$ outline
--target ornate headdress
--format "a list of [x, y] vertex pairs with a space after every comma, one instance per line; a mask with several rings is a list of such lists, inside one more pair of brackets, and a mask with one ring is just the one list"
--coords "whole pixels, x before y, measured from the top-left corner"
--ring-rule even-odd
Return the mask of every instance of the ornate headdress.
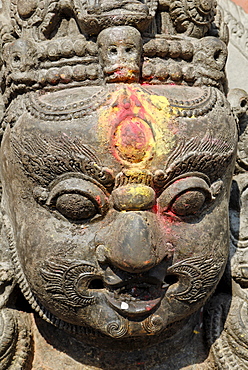
[[216, 12], [216, 0], [159, 1], [151, 0], [144, 3], [137, 0], [132, 0], [108, 2], [104, 0], [94, 2], [74, 0], [44, 0], [39, 2], [35, 0], [12, 0], [4, 1], [0, 13], [0, 33], [3, 59], [2, 63], [1, 84], [4, 99], [6, 104], [15, 96], [31, 90], [62, 88], [66, 86], [98, 85], [103, 83], [103, 73], [99, 63], [99, 58], [96, 40], [98, 35], [102, 30], [112, 26], [127, 25], [137, 28], [143, 35], [143, 58], [140, 82], [152, 84], [182, 84], [191, 86], [208, 85], [224, 89], [226, 84], [224, 68], [227, 55], [227, 32], [219, 11]]

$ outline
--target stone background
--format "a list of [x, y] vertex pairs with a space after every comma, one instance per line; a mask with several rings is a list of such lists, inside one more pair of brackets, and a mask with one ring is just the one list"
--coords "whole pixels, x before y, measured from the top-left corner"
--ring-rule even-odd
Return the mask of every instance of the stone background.
[[[248, 90], [248, 20], [248, 0], [218, 0], [219, 5], [221, 6], [224, 12], [225, 21], [226, 21], [229, 27], [230, 38], [229, 47], [229, 54], [227, 64], [227, 72], [229, 83], [229, 88], [240, 88]], [[244, 8], [244, 10], [241, 6], [241, 4]], [[245, 8], [247, 12], [244, 11]]]
[[233, 2], [242, 7], [245, 11], [246, 12], [248, 13], [248, 1], [246, 0], [232, 0]]

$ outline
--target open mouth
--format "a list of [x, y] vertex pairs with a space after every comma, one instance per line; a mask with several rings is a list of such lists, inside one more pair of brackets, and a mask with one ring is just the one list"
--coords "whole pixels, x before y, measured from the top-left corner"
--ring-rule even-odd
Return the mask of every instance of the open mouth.
[[123, 280], [117, 284], [113, 285], [108, 284], [99, 277], [95, 276], [92, 280], [93, 275], [87, 280], [85, 275], [80, 281], [77, 287], [77, 292], [85, 298], [90, 295], [95, 296], [95, 293], [104, 295], [111, 307], [124, 316], [136, 317], [151, 313], [151, 311], [156, 309], [164, 296], [166, 291], [170, 284], [164, 283], [155, 278], [134, 278], [126, 280]]
[[[159, 306], [169, 287], [177, 282], [178, 278], [166, 272], [172, 261], [166, 259], [159, 265], [147, 272], [139, 273], [131, 273], [120, 270], [112, 266], [107, 266], [101, 271], [91, 264], [84, 262], [73, 261], [69, 264], [63, 260], [57, 259], [51, 259], [46, 262], [40, 271], [47, 293], [51, 293], [56, 301], [60, 301], [69, 306], [81, 308], [96, 304], [103, 300], [113, 309], [118, 312], [123, 316], [129, 316], [133, 318], [142, 318], [146, 315], [150, 315]], [[54, 292], [57, 292], [56, 297], [54, 297]]]
[[116, 286], [107, 286], [108, 290], [106, 294], [106, 298], [110, 305], [117, 311], [121, 314], [127, 316], [135, 317], [142, 316], [149, 313], [157, 308], [165, 294], [168, 284], [163, 284], [159, 281], [155, 279], [149, 279], [149, 281], [146, 279], [132, 279], [128, 281], [124, 281], [120, 284]]

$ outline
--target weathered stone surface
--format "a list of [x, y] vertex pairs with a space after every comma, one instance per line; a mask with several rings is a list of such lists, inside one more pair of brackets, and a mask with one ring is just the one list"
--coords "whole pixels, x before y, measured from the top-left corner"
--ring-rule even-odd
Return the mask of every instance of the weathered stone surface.
[[[1, 128], [1, 142], [2, 220], [0, 258], [0, 370], [33, 369], [113, 370], [136, 369], [166, 370], [171, 369], [245, 369], [247, 339], [243, 329], [246, 325], [247, 260], [246, 255], [246, 151], [247, 93], [236, 89], [226, 99], [227, 85], [225, 71], [228, 37], [227, 28], [214, 0], [161, 1], [85, 2], [78, 0], [51, 0], [35, 1], [7, 0], [2, 2], [0, 32], [2, 49], [1, 72], [1, 85], [4, 110]], [[229, 198], [234, 169], [230, 208], [231, 254], [229, 226]], [[239, 134], [236, 127], [238, 119], [240, 124]], [[238, 158], [235, 166], [238, 139]]]

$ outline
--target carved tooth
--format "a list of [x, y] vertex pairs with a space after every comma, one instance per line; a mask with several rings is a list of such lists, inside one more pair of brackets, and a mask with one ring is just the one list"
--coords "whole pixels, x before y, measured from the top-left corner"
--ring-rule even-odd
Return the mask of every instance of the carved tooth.
[[129, 304], [125, 303], [127, 302], [122, 302], [121, 305], [121, 309], [127, 310], [129, 308]]

